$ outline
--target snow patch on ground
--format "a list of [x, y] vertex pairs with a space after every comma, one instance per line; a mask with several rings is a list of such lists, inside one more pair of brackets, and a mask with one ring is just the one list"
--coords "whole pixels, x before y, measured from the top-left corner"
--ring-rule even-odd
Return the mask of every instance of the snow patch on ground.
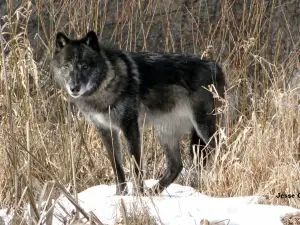
[[6, 212], [7, 210], [5, 209], [1, 209], [0, 212], [0, 225], [4, 225], [9, 224], [12, 218], [9, 214], [8, 216]]
[[[282, 225], [281, 218], [289, 214], [293, 214], [300, 213], [300, 210], [286, 206], [278, 206], [257, 204], [263, 199], [259, 196], [254, 196], [223, 198], [216, 198], [207, 196], [200, 193], [191, 187], [172, 184], [159, 196], [155, 197], [115, 196], [115, 185], [100, 185], [89, 188], [79, 194], [79, 203], [87, 213], [92, 212], [105, 224], [116, 224], [116, 220], [121, 217], [121, 199], [123, 200], [126, 210], [137, 213], [146, 211], [155, 218], [158, 224], [171, 225], [177, 225], [181, 224], [190, 225], [200, 224], [201, 220], [205, 219], [211, 222], [215, 222], [224, 221], [224, 224], [237, 225], [264, 225], [268, 224], [273, 225]], [[54, 212], [55, 218], [52, 224], [63, 224], [59, 218], [66, 218], [66, 213], [57, 203]], [[75, 207], [65, 198], [60, 198], [59, 202], [70, 214]], [[147, 180], [145, 183], [147, 187], [150, 187], [158, 181], [154, 180]], [[0, 209], [0, 217], [6, 218], [4, 221], [7, 225], [10, 219], [2, 213]], [[128, 183], [130, 191], [133, 184]]]

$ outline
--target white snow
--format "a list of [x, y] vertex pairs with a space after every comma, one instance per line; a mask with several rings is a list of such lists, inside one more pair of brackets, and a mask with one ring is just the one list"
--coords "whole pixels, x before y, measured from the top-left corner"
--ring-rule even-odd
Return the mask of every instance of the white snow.
[[[224, 222], [219, 224], [242, 225], [264, 225], [268, 224], [273, 225], [282, 225], [281, 218], [289, 214], [296, 214], [300, 213], [300, 209], [296, 209], [288, 206], [278, 206], [257, 204], [263, 199], [259, 196], [234, 197], [228, 198], [216, 198], [207, 196], [200, 193], [191, 187], [172, 184], [160, 196], [154, 197], [115, 196], [115, 185], [101, 185], [89, 188], [79, 194], [79, 203], [87, 213], [92, 212], [105, 224], [116, 224], [117, 219], [121, 217], [121, 198], [125, 204], [126, 211], [130, 214], [130, 211], [137, 213], [146, 211], [155, 218], [158, 224], [169, 225], [167, 224], [177, 225], [181, 224], [188, 225], [200, 224], [200, 221], [204, 219], [216, 223], [222, 221]], [[59, 219], [66, 217], [66, 214], [57, 203], [54, 212], [55, 216], [53, 224], [62, 224]], [[66, 198], [60, 198], [59, 202], [70, 214], [74, 207]], [[147, 187], [150, 187], [158, 181], [154, 180], [147, 180], [145, 183]], [[8, 224], [8, 217], [5, 217], [5, 224]], [[130, 191], [132, 185], [128, 183]], [[2, 210], [2, 216], [0, 211], [0, 217], [4, 216]]]
[[11, 215], [7, 215], [6, 212], [8, 210], [4, 209], [1, 209], [0, 212], [0, 225], [4, 225], [9, 224], [12, 218]]

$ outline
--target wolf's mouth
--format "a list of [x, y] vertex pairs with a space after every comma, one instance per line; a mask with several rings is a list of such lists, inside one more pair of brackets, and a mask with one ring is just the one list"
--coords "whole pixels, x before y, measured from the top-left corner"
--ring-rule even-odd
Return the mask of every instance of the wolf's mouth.
[[67, 91], [72, 98], [78, 98], [84, 95], [87, 91], [85, 86], [80, 86], [76, 88], [70, 88], [72, 87], [68, 84], [66, 84], [66, 87]]
[[70, 93], [69, 93], [72, 98], [79, 98], [79, 97], [83, 95], [79, 93], [76, 94]]
[[68, 93], [71, 97], [75, 99], [78, 98], [83, 97], [87, 97], [93, 94], [95, 90], [96, 90], [94, 85], [91, 84], [91, 82], [86, 83], [88, 84], [80, 84], [82, 85], [75, 87], [77, 88], [72, 87], [68, 84], [65, 86]]

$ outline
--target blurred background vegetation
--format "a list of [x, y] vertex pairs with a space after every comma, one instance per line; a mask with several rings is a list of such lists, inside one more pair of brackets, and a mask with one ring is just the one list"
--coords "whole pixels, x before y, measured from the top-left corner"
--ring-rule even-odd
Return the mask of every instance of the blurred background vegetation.
[[[256, 194], [269, 196], [267, 203], [286, 204], [296, 207], [300, 204], [299, 199], [275, 199], [277, 192], [299, 193], [299, 125], [300, 27], [300, 0], [294, 0], [140, 0], [93, 0], [89, 1], [69, 0], [58, 1], [54, 0], [0, 0], [1, 47], [0, 102], [0, 207], [21, 205], [30, 198], [38, 198], [45, 183], [54, 178], [64, 186], [72, 185], [78, 191], [100, 183], [114, 183], [113, 175], [101, 143], [93, 127], [89, 127], [73, 106], [68, 108], [67, 97], [54, 82], [51, 67], [55, 34], [60, 30], [76, 39], [90, 30], [95, 30], [101, 43], [111, 43], [118, 48], [128, 51], [140, 51], [173, 52], [196, 55], [218, 61], [222, 66], [228, 82], [225, 114], [227, 125], [220, 133], [222, 142], [217, 151], [216, 157], [210, 168], [201, 171], [186, 166], [184, 173], [177, 181], [182, 184], [191, 185], [204, 193], [217, 196], [251, 195]], [[145, 179], [158, 178], [164, 168], [161, 148], [155, 137], [155, 132], [151, 128], [144, 131], [143, 145], [146, 175]], [[182, 142], [183, 160], [187, 162], [188, 136]], [[125, 157], [126, 174], [130, 177], [130, 161]]]

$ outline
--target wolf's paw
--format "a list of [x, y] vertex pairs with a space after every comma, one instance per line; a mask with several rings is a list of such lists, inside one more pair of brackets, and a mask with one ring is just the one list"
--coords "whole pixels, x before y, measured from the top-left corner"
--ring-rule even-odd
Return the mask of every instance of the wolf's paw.
[[147, 195], [154, 196], [159, 196], [160, 194], [164, 189], [165, 188], [162, 188], [159, 184], [155, 184], [155, 185], [148, 189], [147, 190]]
[[130, 195], [135, 196], [144, 196], [145, 194], [145, 190], [143, 186], [143, 185], [138, 186], [140, 187], [134, 186], [133, 185], [132, 194]]
[[119, 195], [123, 196], [128, 195], [128, 187], [126, 183], [125, 184], [121, 184], [117, 185], [116, 190], [116, 194], [114, 195]]

